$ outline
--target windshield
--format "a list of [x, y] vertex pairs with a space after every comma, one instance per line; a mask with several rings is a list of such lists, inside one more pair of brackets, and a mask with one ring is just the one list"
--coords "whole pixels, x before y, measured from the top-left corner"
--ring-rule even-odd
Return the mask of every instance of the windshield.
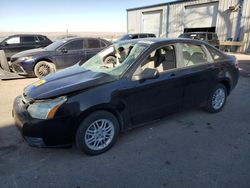
[[55, 50], [60, 46], [66, 42], [66, 40], [58, 40], [54, 42], [46, 47], [45, 48], [46, 50], [53, 51]]
[[181, 38], [187, 38], [199, 40], [206, 40], [206, 34], [204, 33], [185, 33], [183, 34], [182, 34], [178, 37]]
[[101, 52], [96, 55], [83, 64], [82, 67], [88, 70], [90, 70], [94, 72], [101, 72], [109, 74], [113, 76], [120, 76], [126, 71], [129, 66], [135, 62], [140, 55], [149, 45], [150, 44], [142, 43], [134, 43], [130, 42], [130, 43], [115, 44], [113, 45]]
[[126, 40], [130, 39], [129, 35], [124, 35], [122, 36], [116, 40], [117, 42], [120, 41]]

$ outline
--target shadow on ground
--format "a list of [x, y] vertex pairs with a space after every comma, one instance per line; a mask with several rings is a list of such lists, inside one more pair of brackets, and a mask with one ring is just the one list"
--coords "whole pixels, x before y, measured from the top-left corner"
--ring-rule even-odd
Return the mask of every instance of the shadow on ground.
[[250, 77], [250, 61], [248, 60], [241, 60], [239, 61], [240, 65], [239, 63], [240, 71], [240, 75], [246, 77]]

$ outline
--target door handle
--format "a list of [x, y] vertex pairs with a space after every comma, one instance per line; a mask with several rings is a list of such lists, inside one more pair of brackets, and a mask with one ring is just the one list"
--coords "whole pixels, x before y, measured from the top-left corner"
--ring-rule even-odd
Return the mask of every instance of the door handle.
[[177, 75], [175, 73], [171, 73], [170, 76], [171, 77], [175, 77]]

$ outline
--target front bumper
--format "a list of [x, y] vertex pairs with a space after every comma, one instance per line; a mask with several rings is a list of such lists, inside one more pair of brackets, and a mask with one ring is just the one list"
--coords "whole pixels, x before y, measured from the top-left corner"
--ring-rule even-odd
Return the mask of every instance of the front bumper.
[[12, 71], [20, 75], [25, 76], [34, 76], [33, 65], [34, 67], [35, 62], [36, 61], [32, 59], [30, 60], [24, 60], [22, 61], [18, 59], [12, 58], [10, 63], [10, 67]]
[[18, 64], [11, 64], [10, 67], [12, 71], [20, 75], [21, 75], [25, 76], [29, 74], [24, 70], [22, 66]]
[[58, 147], [71, 145], [73, 136], [73, 121], [68, 117], [64, 117], [47, 120], [43, 120], [32, 118], [27, 111], [26, 106], [23, 101], [21, 96], [17, 96], [14, 102], [12, 114], [16, 125], [20, 131], [23, 137], [31, 146], [42, 147]]

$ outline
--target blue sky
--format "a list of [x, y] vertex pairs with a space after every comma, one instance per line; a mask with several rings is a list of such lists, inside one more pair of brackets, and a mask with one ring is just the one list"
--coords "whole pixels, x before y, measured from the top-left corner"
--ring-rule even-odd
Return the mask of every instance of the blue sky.
[[87, 31], [118, 32], [126, 32], [127, 18], [126, 9], [130, 8], [167, 2], [169, 0], [143, 0], [145, 1], [137, 0], [86, 0], [0, 0], [0, 31], [27, 32], [52, 32], [69, 30], [69, 32]]

